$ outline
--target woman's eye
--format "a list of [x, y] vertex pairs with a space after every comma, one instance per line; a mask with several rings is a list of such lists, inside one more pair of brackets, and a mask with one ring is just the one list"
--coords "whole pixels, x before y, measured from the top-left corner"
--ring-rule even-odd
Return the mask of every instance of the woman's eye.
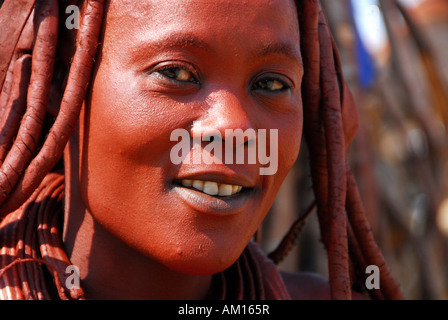
[[181, 82], [197, 82], [191, 71], [181, 67], [169, 67], [157, 71], [157, 73], [169, 79]]
[[255, 89], [267, 90], [268, 91], [276, 92], [288, 90], [290, 87], [283, 82], [279, 80], [273, 79], [264, 79], [255, 83]]

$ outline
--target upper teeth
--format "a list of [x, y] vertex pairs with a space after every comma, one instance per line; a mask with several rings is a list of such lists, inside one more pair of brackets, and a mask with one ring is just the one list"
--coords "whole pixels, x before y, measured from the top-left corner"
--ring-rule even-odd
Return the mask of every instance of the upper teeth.
[[240, 192], [243, 187], [239, 185], [221, 184], [211, 181], [193, 180], [189, 180], [185, 179], [181, 181], [183, 186], [188, 187], [192, 187], [198, 190], [210, 195], [229, 196]]

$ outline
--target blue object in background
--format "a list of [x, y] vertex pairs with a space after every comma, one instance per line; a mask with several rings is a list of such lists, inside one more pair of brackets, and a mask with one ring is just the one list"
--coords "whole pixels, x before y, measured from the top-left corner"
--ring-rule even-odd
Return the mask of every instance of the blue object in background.
[[359, 36], [358, 32], [356, 32], [356, 46], [358, 65], [358, 73], [360, 84], [363, 88], [368, 88], [372, 86], [375, 80], [376, 73], [375, 70], [375, 64], [370, 54], [367, 50], [362, 40]]
[[[357, 72], [358, 72], [359, 85], [364, 88], [368, 88], [373, 85], [376, 77], [375, 63], [374, 59], [366, 46], [365, 41], [375, 41], [380, 34], [380, 18], [377, 0], [351, 0], [349, 3], [349, 11], [353, 21], [356, 45]], [[371, 33], [375, 31], [375, 35]]]

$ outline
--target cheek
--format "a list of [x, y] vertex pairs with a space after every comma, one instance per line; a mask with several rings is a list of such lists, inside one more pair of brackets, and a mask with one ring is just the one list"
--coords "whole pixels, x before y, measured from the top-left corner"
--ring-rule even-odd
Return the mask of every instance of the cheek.
[[[297, 160], [301, 146], [303, 119], [302, 114], [298, 112], [295, 114], [291, 114], [286, 118], [279, 117], [278, 128], [277, 159], [278, 169], [274, 175], [264, 175], [265, 197], [266, 202], [264, 204], [265, 208], [269, 209], [274, 201], [283, 182], [289, 172]], [[269, 146], [272, 152], [272, 145]]]
[[92, 93], [86, 107], [84, 131], [84, 138], [81, 147], [80, 171], [81, 183], [81, 190], [85, 204], [92, 213], [108, 212], [108, 219], [112, 221], [115, 217], [122, 219], [116, 212], [129, 212], [130, 203], [137, 210], [143, 210], [141, 198], [152, 199], [153, 194], [155, 199], [161, 188], [161, 179], [163, 171], [167, 164], [163, 162], [171, 147], [169, 139], [172, 124], [165, 120], [171, 118], [159, 107], [157, 102], [152, 104], [143, 98], [129, 75], [123, 74], [122, 77], [114, 76], [114, 72], [106, 64], [102, 64], [97, 73], [92, 88]]
[[279, 130], [278, 145], [278, 168], [279, 180], [283, 181], [286, 175], [295, 163], [299, 154], [302, 139], [303, 119], [302, 112], [298, 112], [285, 119], [282, 123]]
[[260, 118], [260, 122], [266, 124], [263, 127], [277, 130], [277, 141], [268, 140], [270, 144], [268, 150], [273, 151], [277, 150], [278, 169], [275, 175], [274, 183], [278, 188], [289, 171], [296, 162], [301, 146], [303, 126], [303, 108], [301, 95], [300, 91], [293, 94], [290, 99], [283, 102], [284, 106], [285, 106], [283, 110], [266, 114], [264, 118]]
[[279, 140], [284, 142], [282, 144], [280, 141], [279, 148], [279, 162], [283, 165], [282, 171], [288, 172], [292, 167], [296, 161], [299, 154], [301, 143], [302, 138], [302, 134], [301, 125], [293, 134], [289, 134], [281, 140]]
[[[166, 119], [172, 118], [155, 103], [149, 105], [148, 101], [141, 99], [139, 94], [135, 94], [134, 97], [130, 96], [130, 91], [124, 94], [118, 93], [107, 95], [105, 93], [98, 97], [93, 94], [88, 116], [90, 125], [88, 130], [90, 142], [102, 148], [111, 149], [116, 153], [125, 152], [131, 155], [134, 152], [139, 152], [152, 149], [156, 151], [161, 151], [161, 142], [169, 141], [169, 133], [171, 128], [170, 124]], [[143, 154], [137, 154], [139, 157]]]

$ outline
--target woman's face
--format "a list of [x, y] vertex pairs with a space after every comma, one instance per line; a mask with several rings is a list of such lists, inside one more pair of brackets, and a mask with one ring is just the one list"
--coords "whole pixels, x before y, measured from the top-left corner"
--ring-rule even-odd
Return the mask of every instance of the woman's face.
[[[298, 156], [302, 129], [302, 107], [300, 90], [302, 74], [299, 40], [299, 29], [295, 5], [292, 0], [189, 0], [139, 1], [111, 0], [105, 20], [103, 38], [84, 118], [80, 123], [84, 137], [81, 144], [80, 186], [84, 202], [95, 219], [108, 231], [144, 255], [176, 271], [193, 274], [212, 274], [229, 267], [239, 256], [259, 226], [269, 209], [282, 182]], [[271, 160], [278, 162], [278, 169], [270, 174], [260, 176], [260, 168], [269, 164], [261, 164], [258, 155], [256, 164], [214, 163], [173, 163], [171, 149], [180, 141], [171, 141], [170, 136], [175, 129], [185, 129], [192, 139], [198, 136], [200, 128], [220, 132], [225, 141], [225, 130], [267, 130], [266, 149], [271, 151]], [[189, 149], [188, 159], [203, 153], [208, 141]], [[278, 142], [269, 143], [274, 130], [278, 130]], [[261, 139], [254, 144], [259, 148]], [[223, 145], [223, 160], [226, 151]]]

